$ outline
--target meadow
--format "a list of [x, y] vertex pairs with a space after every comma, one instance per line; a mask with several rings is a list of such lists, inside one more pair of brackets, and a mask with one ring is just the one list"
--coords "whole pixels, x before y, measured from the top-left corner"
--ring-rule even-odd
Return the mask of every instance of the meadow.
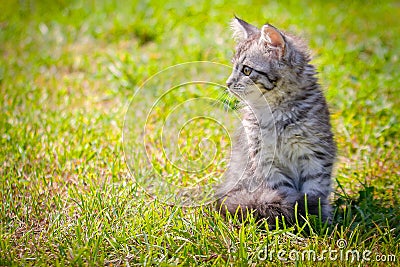
[[[132, 266], [136, 265], [273, 266], [398, 266], [400, 262], [400, 138], [400, 22], [400, 4], [395, 1], [252, 1], [240, 4], [222, 0], [210, 1], [21, 1], [0, 1], [0, 266]], [[159, 72], [171, 66], [187, 62], [207, 61], [229, 66], [234, 46], [229, 25], [234, 14], [258, 26], [268, 22], [280, 28], [302, 36], [309, 44], [320, 82], [329, 103], [335, 139], [338, 145], [338, 157], [335, 165], [333, 202], [334, 216], [332, 225], [324, 225], [311, 216], [305, 225], [286, 226], [272, 231], [252, 218], [242, 223], [234, 217], [222, 218], [211, 203], [200, 205], [167, 205], [182, 198], [173, 191], [162, 194], [175, 195], [177, 199], [154, 198], [143, 186], [153, 187], [147, 171], [151, 169], [167, 179], [177, 178], [185, 186], [193, 186], [193, 180], [207, 186], [226, 165], [222, 152], [230, 144], [216, 124], [206, 121], [183, 132], [177, 143], [193, 165], [199, 156], [198, 146], [210, 147], [210, 143], [201, 143], [195, 138], [205, 133], [217, 148], [214, 158], [218, 164], [205, 166], [200, 176], [181, 177], [181, 171], [174, 173], [174, 165], [156, 157], [164, 144], [156, 140], [171, 137], [154, 128], [166, 110], [182, 97], [195, 97], [207, 92], [216, 99], [220, 98], [218, 88], [205, 84], [184, 88], [175, 95], [166, 96], [161, 106], [154, 108], [154, 117], [146, 117], [156, 98], [162, 94], [169, 82], [192, 74], [176, 67], [162, 86], [158, 82], [143, 84]], [[207, 79], [221, 83], [229, 76], [229, 67], [212, 68], [201, 72]], [[145, 126], [147, 145], [144, 150], [137, 144], [144, 122], [154, 122]], [[175, 120], [185, 118], [184, 111], [198, 113], [189, 106], [183, 106]], [[143, 154], [150, 151], [154, 157], [150, 166]]]

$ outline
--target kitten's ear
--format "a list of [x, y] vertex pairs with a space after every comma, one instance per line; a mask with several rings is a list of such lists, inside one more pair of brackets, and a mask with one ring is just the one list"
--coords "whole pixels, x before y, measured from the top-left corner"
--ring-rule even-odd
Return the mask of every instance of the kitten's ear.
[[276, 28], [269, 24], [267, 24], [263, 26], [261, 30], [260, 43], [269, 48], [272, 48], [278, 50], [278, 52], [279, 56], [283, 56], [283, 55], [285, 51], [285, 42], [283, 37], [281, 33]]
[[260, 30], [256, 27], [246, 22], [235, 16], [230, 25], [231, 25], [231, 29], [233, 30], [233, 36], [236, 41], [241, 41], [246, 39], [251, 35], [256, 33]]

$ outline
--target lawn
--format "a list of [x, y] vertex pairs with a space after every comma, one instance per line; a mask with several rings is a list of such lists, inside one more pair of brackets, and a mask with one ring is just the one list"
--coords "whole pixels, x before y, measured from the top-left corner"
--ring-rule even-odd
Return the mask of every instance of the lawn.
[[[384, 1], [257, 1], [235, 5], [230, 1], [92, 1], [12, 1], [0, 1], [0, 188], [0, 266], [95, 265], [119, 266], [148, 265], [235, 265], [358, 266], [398, 266], [400, 262], [400, 138], [400, 22], [400, 3]], [[282, 227], [271, 232], [251, 218], [242, 224], [235, 218], [222, 218], [215, 210], [207, 194], [218, 180], [227, 164], [225, 154], [230, 144], [226, 131], [237, 117], [230, 107], [235, 103], [223, 95], [223, 89], [210, 83], [222, 84], [229, 75], [229, 67], [234, 45], [228, 25], [234, 14], [259, 26], [267, 22], [301, 36], [308, 41], [321, 84], [330, 106], [333, 127], [339, 151], [335, 169], [332, 202], [335, 209], [332, 225], [322, 225], [311, 216], [304, 226]], [[196, 77], [208, 82], [182, 86], [163, 94], [169, 89]], [[196, 188], [196, 184], [202, 185], [199, 189], [181, 193], [182, 188]], [[164, 70], [179, 63], [209, 61], [180, 65]], [[183, 126], [177, 138], [177, 125]], [[191, 122], [192, 115], [202, 119]]]

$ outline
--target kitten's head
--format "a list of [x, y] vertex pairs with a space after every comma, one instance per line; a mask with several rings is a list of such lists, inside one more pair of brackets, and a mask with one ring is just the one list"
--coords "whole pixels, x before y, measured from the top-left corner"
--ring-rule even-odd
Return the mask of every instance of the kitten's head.
[[299, 75], [302, 72], [309, 61], [308, 53], [301, 43], [293, 37], [283, 33], [273, 26], [269, 24], [264, 25], [260, 29], [236, 17], [235, 17], [231, 24], [237, 44], [236, 51], [233, 60], [233, 71], [226, 82], [230, 91], [238, 96], [251, 102], [257, 101], [265, 96], [269, 99], [280, 98], [287, 94], [291, 94], [292, 86], [287, 85], [298, 83]]

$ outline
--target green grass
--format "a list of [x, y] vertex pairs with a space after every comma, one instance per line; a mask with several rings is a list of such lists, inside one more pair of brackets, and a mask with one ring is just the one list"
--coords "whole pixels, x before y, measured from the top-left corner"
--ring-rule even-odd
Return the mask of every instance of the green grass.
[[[288, 252], [313, 250], [320, 254], [325, 248], [338, 249], [337, 242], [341, 239], [348, 241], [345, 250], [371, 251], [370, 262], [352, 262], [338, 259], [321, 261], [289, 260], [289, 264], [300, 266], [400, 265], [400, 190], [399, 186], [400, 78], [398, 73], [400, 49], [400, 5], [395, 2], [351, 1], [302, 1], [257, 1], [245, 4], [233, 4], [229, 1], [171, 2], [162, 4], [157, 1], [91, 1], [85, 4], [81, 1], [2, 1], [0, 5], [0, 201], [0, 265], [128, 265], [287, 265], [275, 255], [264, 260], [265, 253], [282, 249]], [[145, 80], [164, 68], [184, 62], [201, 60], [229, 64], [234, 45], [228, 23], [234, 14], [260, 26], [267, 21], [278, 27], [304, 36], [309, 42], [319, 73], [319, 77], [332, 111], [332, 121], [339, 150], [335, 173], [336, 182], [332, 201], [336, 210], [333, 225], [324, 227], [310, 217], [303, 231], [297, 227], [288, 227], [269, 232], [252, 220], [240, 224], [235, 218], [222, 219], [211, 205], [188, 208], [168, 206], [148, 196], [136, 184], [125, 161], [132, 165], [134, 174], [150, 167], [145, 161], [130, 162], [132, 158], [143, 157], [134, 146], [127, 150], [122, 141], [124, 119], [130, 99]], [[139, 123], [152, 99], [165, 90], [155, 86], [132, 101]], [[225, 145], [215, 124], [204, 122], [216, 145]], [[184, 131], [183, 136], [191, 141], [182, 148], [194, 158], [199, 156], [190, 142], [196, 142], [196, 136]], [[393, 262], [378, 262], [377, 258], [382, 255], [397, 257]], [[163, 175], [171, 170], [159, 162], [156, 168]], [[157, 152], [160, 145], [156, 140], [149, 140], [150, 148]], [[208, 170], [209, 174], [216, 173], [225, 167], [223, 163]], [[164, 104], [173, 106], [176, 98], [166, 98]], [[154, 113], [162, 117], [162, 108]], [[192, 88], [193, 96], [200, 89]]]

